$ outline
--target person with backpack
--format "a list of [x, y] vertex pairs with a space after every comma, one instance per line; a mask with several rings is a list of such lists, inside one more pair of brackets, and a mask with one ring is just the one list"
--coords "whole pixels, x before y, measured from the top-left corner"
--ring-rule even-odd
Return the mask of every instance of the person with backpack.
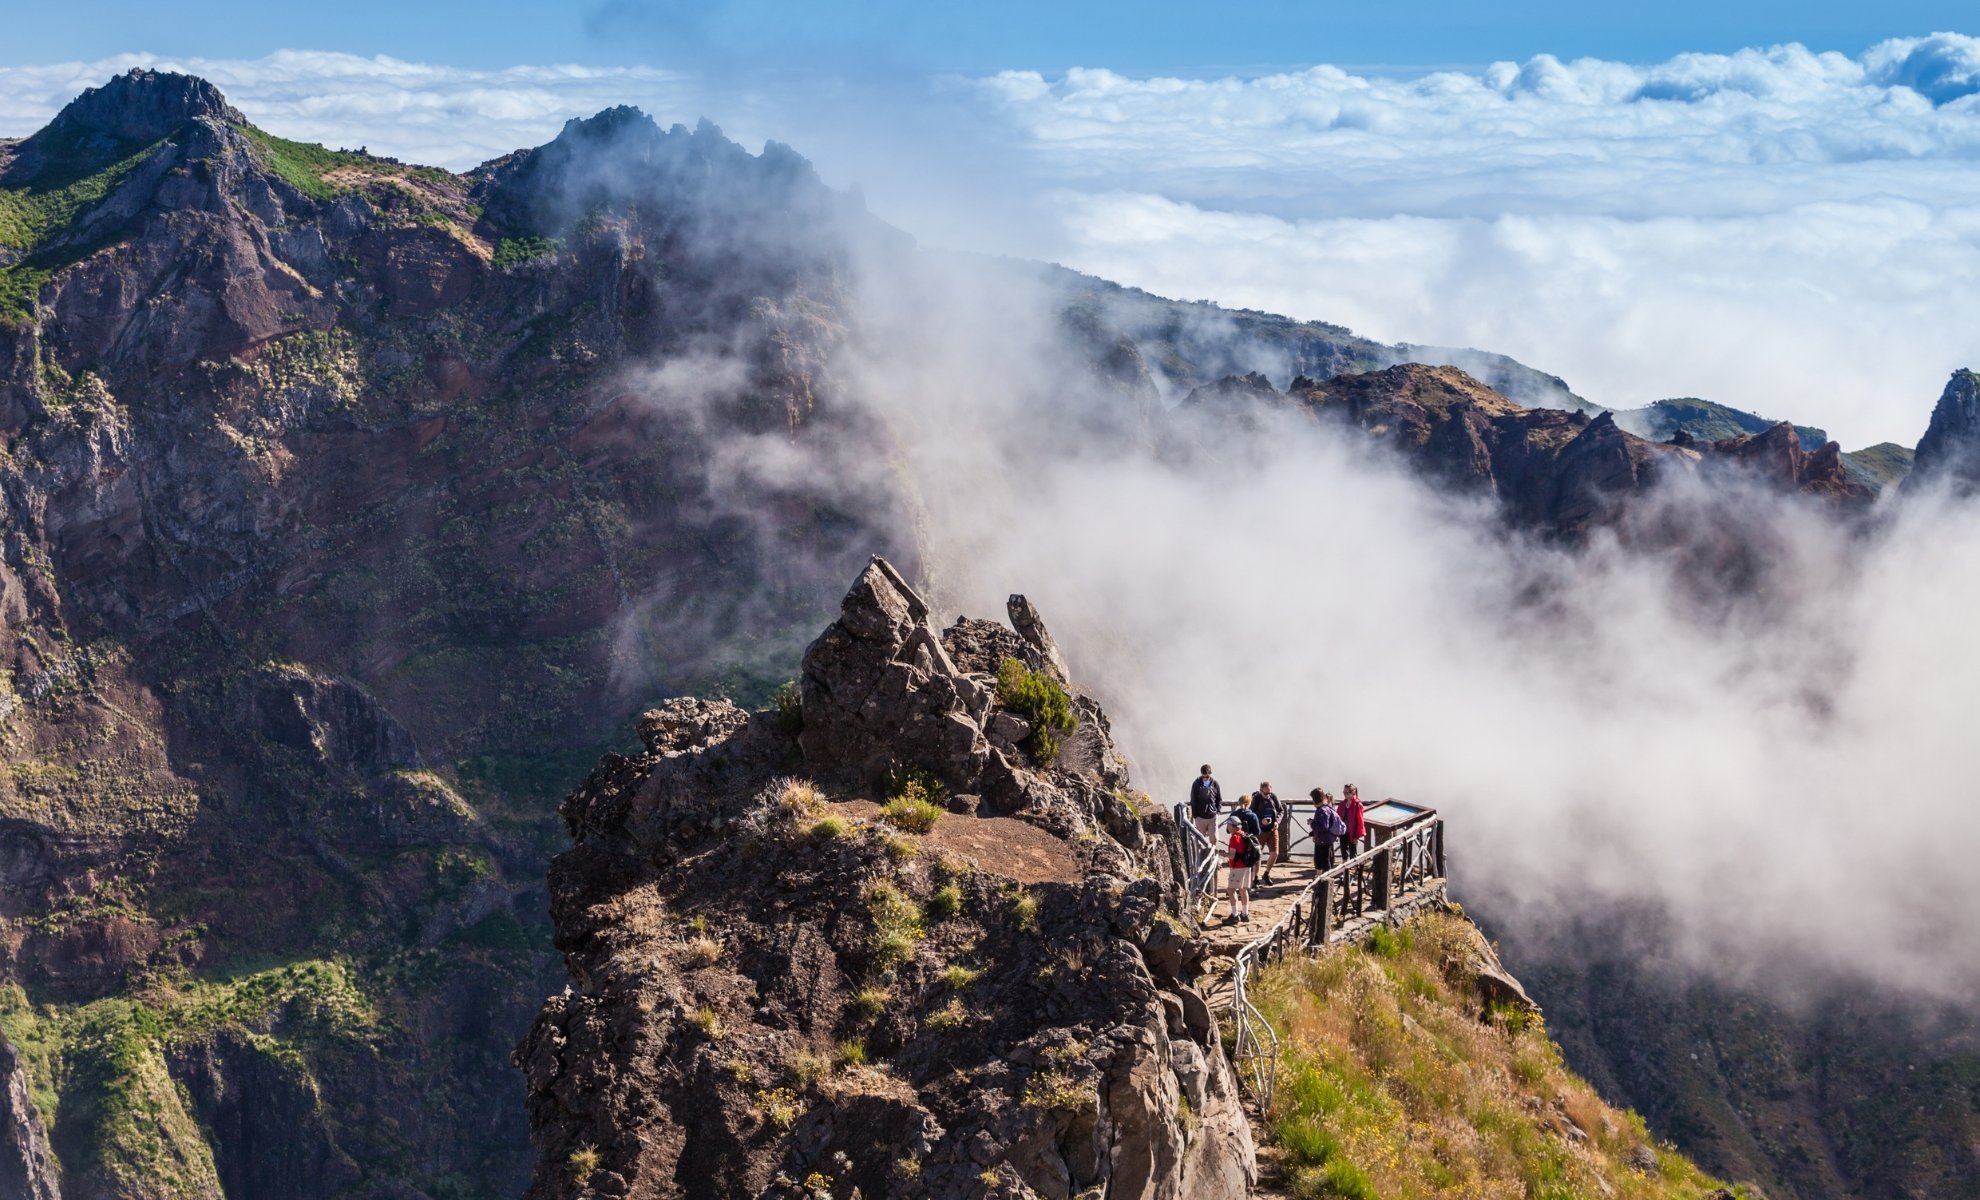
[[1348, 829], [1336, 808], [1333, 796], [1316, 786], [1309, 794], [1315, 805], [1313, 833], [1316, 870], [1325, 871], [1334, 865], [1338, 845]]
[[1281, 855], [1283, 825], [1288, 814], [1287, 806], [1274, 794], [1270, 781], [1259, 784], [1259, 790], [1250, 796], [1250, 809], [1257, 817], [1260, 827], [1261, 872], [1259, 878], [1260, 885], [1269, 885], [1273, 883], [1271, 872]]
[[1222, 806], [1221, 789], [1213, 777], [1211, 766], [1206, 763], [1201, 768], [1199, 777], [1194, 781], [1190, 789], [1189, 804], [1192, 823], [1199, 833], [1214, 844], [1216, 838], [1217, 818]]
[[1344, 785], [1342, 798], [1337, 811], [1345, 827], [1340, 842], [1344, 860], [1352, 857], [1359, 852], [1360, 844], [1367, 832], [1364, 816], [1364, 806], [1359, 796], [1357, 786], [1351, 783]]
[[1249, 810], [1239, 808], [1225, 818], [1223, 826], [1229, 836], [1228, 845], [1226, 900], [1231, 909], [1225, 923], [1249, 923], [1250, 887], [1253, 872], [1259, 860], [1259, 848], [1254, 824], [1241, 819]]

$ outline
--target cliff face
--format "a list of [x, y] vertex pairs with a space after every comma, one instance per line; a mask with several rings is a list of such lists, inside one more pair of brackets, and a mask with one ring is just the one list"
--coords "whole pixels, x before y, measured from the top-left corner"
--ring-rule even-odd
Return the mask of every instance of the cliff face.
[[1953, 375], [1934, 408], [1926, 433], [1917, 446], [1912, 476], [1920, 485], [1943, 481], [1962, 494], [1971, 493], [1980, 483], [1980, 375], [1970, 370], [1960, 370]]
[[[725, 703], [674, 701], [643, 719], [644, 754], [608, 758], [563, 805], [574, 844], [551, 867], [553, 915], [573, 986], [549, 1001], [515, 1057], [527, 1074], [538, 1159], [531, 1197], [1047, 1196], [1244, 1197], [1253, 1178], [1252, 1146], [1228, 1064], [1193, 978], [1200, 953], [1180, 913], [1176, 831], [1166, 813], [1140, 809], [1097, 706], [1078, 696], [1075, 729], [1048, 763], [986, 668], [1017, 659], [1057, 686], [1052, 646], [1034, 612], [1013, 597], [1023, 635], [987, 622], [964, 622], [936, 639], [921, 601], [886, 563], [875, 560], [806, 656], [801, 707], [749, 714]], [[891, 790], [947, 800], [931, 828], [873, 804]]]
[[1844, 513], [1864, 509], [1874, 493], [1850, 476], [1834, 441], [1812, 453], [1802, 450], [1795, 427], [1782, 422], [1761, 433], [1702, 443], [1682, 433], [1670, 443], [1652, 442], [1622, 430], [1612, 414], [1520, 406], [1456, 368], [1412, 363], [1318, 380], [1298, 376], [1282, 394], [1261, 374], [1233, 377], [1196, 388], [1183, 400], [1182, 411], [1223, 424], [1256, 425], [1266, 412], [1290, 413], [1341, 424], [1396, 449], [1431, 479], [1463, 491], [1491, 496], [1515, 525], [1571, 539], [1619, 519], [1630, 502], [1675, 475], [1739, 477], [1806, 496]]
[[[657, 688], [714, 684], [767, 693], [847, 573], [894, 538], [880, 504], [851, 515], [802, 481], [737, 481], [711, 458], [718, 437], [865, 436], [831, 411], [823, 363], [838, 340], [843, 244], [804, 231], [859, 224], [791, 153], [746, 154], [711, 128], [663, 130], [627, 109], [572, 124], [557, 141], [464, 176], [285, 141], [255, 129], [202, 80], [138, 71], [85, 94], [35, 137], [0, 144], [0, 666], [0, 1033], [20, 1047], [30, 1093], [61, 1100], [47, 1132], [68, 1195], [512, 1194], [526, 1179], [526, 1132], [507, 1048], [557, 974], [542, 913], [552, 800]], [[728, 371], [683, 408], [644, 374], [644, 364], [686, 360], [717, 344]]]
[[1808, 981], [1795, 1002], [1702, 979], [1673, 965], [1654, 922], [1592, 909], [1549, 942], [1507, 928], [1504, 951], [1544, 1010], [1569, 1065], [1614, 1102], [1627, 1104], [1709, 1170], [1754, 1182], [1767, 1196], [1822, 1200], [1892, 1200], [1969, 1194], [1980, 1172], [1980, 1021], [1967, 1006], [1937, 1007], [1896, 1000], [1865, 983]]

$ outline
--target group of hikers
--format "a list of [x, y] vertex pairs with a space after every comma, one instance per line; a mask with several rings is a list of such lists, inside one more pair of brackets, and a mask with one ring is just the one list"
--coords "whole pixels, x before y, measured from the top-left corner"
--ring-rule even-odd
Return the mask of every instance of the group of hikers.
[[[1226, 810], [1223, 794], [1209, 764], [1204, 764], [1190, 789], [1189, 808], [1193, 825], [1215, 848], [1221, 841], [1228, 855], [1225, 896], [1229, 909], [1224, 923], [1250, 922], [1251, 888], [1272, 884], [1272, 867], [1285, 861], [1285, 830], [1291, 819], [1291, 806], [1275, 794], [1269, 780]], [[1345, 784], [1339, 800], [1318, 786], [1308, 793], [1315, 806], [1312, 832], [1316, 869], [1324, 870], [1359, 853], [1367, 836], [1364, 807], [1355, 784]]]

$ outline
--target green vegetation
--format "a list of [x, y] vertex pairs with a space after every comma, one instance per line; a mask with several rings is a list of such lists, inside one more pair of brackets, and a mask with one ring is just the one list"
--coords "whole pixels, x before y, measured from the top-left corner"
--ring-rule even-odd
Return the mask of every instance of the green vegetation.
[[1013, 902], [1012, 915], [1013, 922], [1018, 929], [1029, 932], [1037, 928], [1040, 905], [1036, 896], [1027, 892], [1019, 895]]
[[1033, 725], [1033, 731], [1028, 740], [1030, 752], [1042, 764], [1050, 764], [1057, 756], [1063, 735], [1071, 731], [1076, 723], [1069, 696], [1058, 680], [1046, 672], [1029, 670], [1016, 658], [1005, 658], [1000, 665], [997, 680], [997, 700], [1003, 707], [1024, 717]]
[[1894, 485], [1906, 477], [1912, 469], [1914, 460], [1914, 449], [1896, 443], [1884, 442], [1842, 455], [1845, 470], [1851, 479], [1877, 489]]
[[892, 883], [879, 881], [867, 889], [866, 902], [872, 925], [869, 949], [874, 965], [881, 970], [889, 970], [912, 957], [924, 936], [923, 917], [914, 901]]
[[849, 1006], [854, 1015], [863, 1020], [872, 1020], [883, 1014], [893, 995], [890, 989], [882, 987], [868, 987], [859, 991], [852, 997]]
[[963, 903], [963, 897], [960, 887], [954, 882], [947, 882], [938, 887], [931, 895], [925, 907], [929, 916], [939, 920], [946, 920], [960, 913]]
[[537, 258], [556, 252], [561, 245], [558, 240], [534, 236], [500, 238], [493, 254], [493, 265], [499, 269], [507, 269], [519, 266]]
[[952, 963], [937, 977], [941, 985], [951, 991], [959, 992], [966, 989], [982, 976], [982, 970]]
[[1027, 1082], [1022, 1099], [1024, 1107], [1061, 1111], [1074, 1111], [1092, 1107], [1097, 1103], [1096, 1089], [1082, 1083], [1078, 1077], [1065, 1069], [1056, 1067], [1037, 1072]]
[[[786, 737], [795, 739], [803, 730], [803, 720], [801, 691], [796, 681], [787, 681], [777, 687], [771, 698], [776, 710], [776, 729]], [[500, 258], [498, 250], [497, 260], [499, 264]]]
[[944, 809], [931, 802], [919, 789], [919, 785], [910, 783], [908, 791], [889, 799], [881, 808], [881, 816], [884, 821], [907, 833], [924, 834], [932, 830], [944, 813]]
[[[109, 1194], [165, 1185], [160, 1195], [218, 1188], [210, 1149], [166, 1068], [165, 1052], [205, 1040], [224, 1028], [237, 1029], [280, 1071], [306, 1076], [315, 1052], [364, 1039], [375, 1030], [380, 1017], [340, 963], [313, 959], [222, 979], [155, 982], [126, 997], [109, 998], [68, 1009], [32, 1005], [18, 986], [0, 987], [0, 1032], [22, 1050], [43, 1122], [77, 1131], [71, 1146]], [[279, 1034], [255, 1033], [277, 1014]]]
[[[1765, 432], [1779, 422], [1694, 396], [1659, 400], [1639, 409], [1629, 410], [1616, 414], [1625, 428], [1641, 428], [1651, 440], [1667, 441], [1681, 428], [1701, 441], [1713, 441]], [[1813, 452], [1827, 442], [1827, 433], [1820, 428], [1795, 426], [1802, 449]]]
[[454, 177], [442, 169], [395, 163], [350, 151], [333, 151], [319, 144], [296, 141], [280, 137], [250, 125], [236, 127], [246, 137], [262, 165], [312, 199], [324, 201], [358, 190], [353, 185], [331, 181], [329, 175], [344, 170], [357, 171], [369, 176], [417, 180], [436, 185], [452, 184]]
[[571, 1179], [575, 1184], [583, 1185], [599, 1167], [602, 1161], [600, 1153], [595, 1145], [587, 1143], [572, 1152], [568, 1160], [568, 1171]]
[[1283, 963], [1263, 971], [1255, 995], [1281, 1039], [1282, 1057], [1270, 1134], [1285, 1151], [1291, 1194], [1304, 1198], [1341, 1197], [1390, 1200], [1466, 1196], [1560, 1200], [1595, 1195], [1658, 1200], [1707, 1196], [1720, 1185], [1672, 1150], [1656, 1148], [1639, 1117], [1612, 1109], [1565, 1068], [1539, 1017], [1479, 1019], [1474, 983], [1460, 964], [1471, 961], [1480, 935], [1460, 917], [1436, 914], [1395, 932], [1384, 930], [1366, 946]]
[[836, 816], [825, 816], [813, 823], [807, 831], [809, 837], [818, 841], [834, 841], [845, 837], [851, 832], [851, 826], [843, 819]]
[[17, 326], [31, 317], [39, 290], [54, 272], [86, 255], [94, 244], [53, 245], [85, 211], [107, 197], [155, 148], [126, 142], [102, 149], [87, 131], [68, 129], [58, 124], [44, 131], [35, 142], [42, 159], [32, 174], [0, 183], [0, 248], [19, 252], [18, 260], [0, 269], [0, 325]]

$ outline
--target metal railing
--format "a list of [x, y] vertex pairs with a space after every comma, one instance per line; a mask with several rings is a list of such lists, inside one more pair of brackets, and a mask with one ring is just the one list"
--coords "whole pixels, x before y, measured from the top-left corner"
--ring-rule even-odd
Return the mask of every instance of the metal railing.
[[1237, 950], [1232, 969], [1233, 1065], [1250, 1086], [1264, 1116], [1270, 1116], [1274, 1099], [1279, 1042], [1271, 1024], [1253, 1003], [1249, 989], [1257, 967], [1283, 958], [1290, 948], [1312, 953], [1327, 945], [1340, 925], [1373, 912], [1383, 912], [1445, 875], [1444, 831], [1441, 817], [1432, 816], [1322, 872], [1303, 889], [1290, 908], [1269, 929]]
[[1185, 862], [1185, 881], [1193, 910], [1201, 897], [1214, 891], [1216, 873], [1223, 860], [1219, 848], [1194, 827], [1186, 805], [1180, 803], [1174, 806], [1174, 817], [1182, 833]]

